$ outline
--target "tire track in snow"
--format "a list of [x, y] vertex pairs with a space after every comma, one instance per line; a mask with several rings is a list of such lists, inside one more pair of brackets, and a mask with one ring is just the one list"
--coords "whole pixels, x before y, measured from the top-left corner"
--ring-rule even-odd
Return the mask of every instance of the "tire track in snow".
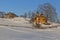
[[19, 32], [28, 33], [32, 33], [28, 31], [16, 30], [12, 28], [4, 27], [6, 26], [0, 26], [3, 28], [8, 29], [12, 31]]
[[15, 32], [22, 33], [29, 34], [38, 35], [39, 37], [40, 34], [32, 31], [26, 30], [27, 31], [19, 30], [18, 30], [11, 28], [3, 26], [0, 26], [2, 28], [4, 28]]

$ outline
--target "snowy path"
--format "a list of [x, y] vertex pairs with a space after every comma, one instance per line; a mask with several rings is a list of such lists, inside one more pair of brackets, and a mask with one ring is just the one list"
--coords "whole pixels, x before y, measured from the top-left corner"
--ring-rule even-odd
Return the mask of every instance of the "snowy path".
[[[0, 40], [60, 40], [60, 28], [56, 28], [48, 29], [39, 29], [41, 30], [36, 29], [32, 29], [19, 27], [12, 27], [0, 26]], [[13, 30], [12, 31], [12, 29], [13, 29]], [[14, 30], [15, 30], [15, 31], [14, 32]], [[17, 30], [17, 31], [16, 32], [16, 30]]]

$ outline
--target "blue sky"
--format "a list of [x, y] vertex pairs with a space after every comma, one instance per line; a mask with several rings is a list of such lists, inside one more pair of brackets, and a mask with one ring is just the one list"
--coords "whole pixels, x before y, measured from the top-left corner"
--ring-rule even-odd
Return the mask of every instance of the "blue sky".
[[60, 17], [60, 0], [0, 0], [0, 11], [9, 12], [9, 11], [13, 12], [18, 15], [20, 15], [26, 12], [33, 11], [37, 9], [39, 5], [43, 4], [48, 2], [49, 3], [53, 5], [56, 9], [58, 14], [58, 17]]
[[39, 1], [35, 0], [0, 0], [0, 11], [4, 11], [7, 12], [11, 11], [17, 14], [19, 14], [19, 15], [24, 13], [25, 12], [32, 11], [36, 9], [40, 3], [39, 2], [41, 1], [37, 0]]

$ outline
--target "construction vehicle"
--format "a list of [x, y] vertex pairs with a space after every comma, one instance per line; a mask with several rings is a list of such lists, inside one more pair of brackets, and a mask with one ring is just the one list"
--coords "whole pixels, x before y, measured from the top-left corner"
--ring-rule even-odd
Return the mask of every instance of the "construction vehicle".
[[38, 14], [38, 16], [37, 14], [33, 20], [33, 24], [35, 25], [35, 28], [39, 28], [40, 29], [41, 28], [41, 24], [46, 24], [47, 22], [47, 18], [43, 15], [45, 14]]

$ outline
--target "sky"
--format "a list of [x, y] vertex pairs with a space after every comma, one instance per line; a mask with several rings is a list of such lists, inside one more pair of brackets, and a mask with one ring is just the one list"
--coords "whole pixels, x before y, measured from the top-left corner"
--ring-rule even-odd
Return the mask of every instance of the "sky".
[[33, 11], [37, 9], [39, 5], [41, 5], [45, 3], [49, 3], [55, 7], [56, 9], [57, 14], [58, 12], [58, 17], [60, 17], [60, 0], [0, 0], [0, 11], [7, 12], [13, 12], [18, 15], [24, 14], [26, 12]]

